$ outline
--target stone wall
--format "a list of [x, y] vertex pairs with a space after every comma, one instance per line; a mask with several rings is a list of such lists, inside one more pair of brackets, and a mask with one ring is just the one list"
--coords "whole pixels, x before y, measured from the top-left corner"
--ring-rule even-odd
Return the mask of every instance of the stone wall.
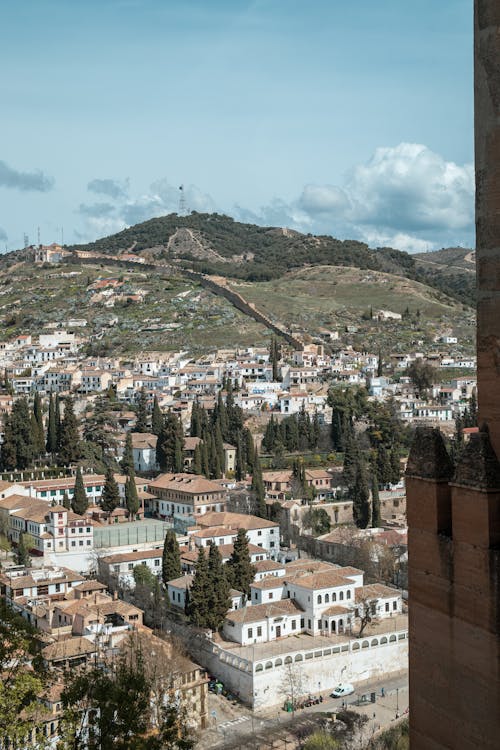
[[290, 639], [290, 651], [282, 652], [283, 642], [269, 645], [269, 651], [265, 658], [250, 660], [240, 657], [237, 651], [222, 648], [208, 640], [196, 658], [223, 682], [225, 686], [245, 703], [255, 708], [282, 704], [291, 690], [291, 681], [295, 683], [295, 690], [305, 695], [331, 690], [341, 681], [357, 683], [372, 679], [387, 678], [392, 674], [406, 670], [408, 661], [408, 633], [405, 629], [351, 640], [342, 643], [329, 641], [326, 637], [323, 644], [318, 647], [318, 639], [314, 639], [315, 648], [293, 650], [293, 638]]

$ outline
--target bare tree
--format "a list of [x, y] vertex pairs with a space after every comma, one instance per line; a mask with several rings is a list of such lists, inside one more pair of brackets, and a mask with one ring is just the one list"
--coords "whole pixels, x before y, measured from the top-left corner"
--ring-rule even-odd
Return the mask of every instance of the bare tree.
[[362, 637], [364, 631], [367, 625], [377, 620], [376, 614], [378, 599], [367, 597], [365, 597], [358, 601], [358, 616], [360, 625], [359, 630], [358, 637]]

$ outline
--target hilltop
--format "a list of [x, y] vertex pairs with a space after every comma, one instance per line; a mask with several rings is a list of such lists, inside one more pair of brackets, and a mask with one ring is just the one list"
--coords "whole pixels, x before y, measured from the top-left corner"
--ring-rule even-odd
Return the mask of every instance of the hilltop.
[[[372, 249], [364, 243], [353, 240], [339, 240], [327, 235], [315, 236], [277, 227], [265, 227], [238, 222], [225, 215], [193, 212], [187, 216], [172, 214], [146, 221], [89, 244], [70, 246], [68, 250], [82, 250], [115, 255], [123, 252], [136, 253], [150, 259], [164, 259], [195, 270], [224, 277], [252, 281], [269, 281], [280, 278], [289, 271], [318, 265], [347, 266], [393, 274], [426, 284], [471, 307], [474, 303], [475, 277], [469, 272], [466, 262], [463, 268], [455, 268], [452, 274], [444, 257], [433, 253], [417, 256], [388, 247]], [[436, 265], [432, 262], [437, 255]]]

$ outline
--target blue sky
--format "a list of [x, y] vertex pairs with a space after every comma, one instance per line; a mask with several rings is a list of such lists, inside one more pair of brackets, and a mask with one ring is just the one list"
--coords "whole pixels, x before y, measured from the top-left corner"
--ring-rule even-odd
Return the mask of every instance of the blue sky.
[[181, 183], [191, 209], [225, 212], [239, 219], [292, 227], [309, 232], [362, 239], [375, 246], [388, 244], [413, 251], [474, 242], [473, 220], [472, 0], [213, 0], [20, 0], [0, 3], [0, 246], [21, 247], [25, 231], [33, 243], [39, 225], [42, 243], [60, 240], [63, 226], [65, 242], [86, 241], [177, 208]]

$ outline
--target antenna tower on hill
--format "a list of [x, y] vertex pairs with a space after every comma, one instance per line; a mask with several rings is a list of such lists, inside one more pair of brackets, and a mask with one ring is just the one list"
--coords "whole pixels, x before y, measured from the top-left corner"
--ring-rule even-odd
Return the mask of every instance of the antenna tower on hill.
[[187, 213], [187, 208], [186, 201], [184, 193], [184, 186], [180, 184], [179, 189], [179, 215], [186, 215]]
[[29, 246], [29, 237], [27, 233], [24, 233], [24, 237], [23, 240], [24, 244], [24, 248], [30, 247]]

